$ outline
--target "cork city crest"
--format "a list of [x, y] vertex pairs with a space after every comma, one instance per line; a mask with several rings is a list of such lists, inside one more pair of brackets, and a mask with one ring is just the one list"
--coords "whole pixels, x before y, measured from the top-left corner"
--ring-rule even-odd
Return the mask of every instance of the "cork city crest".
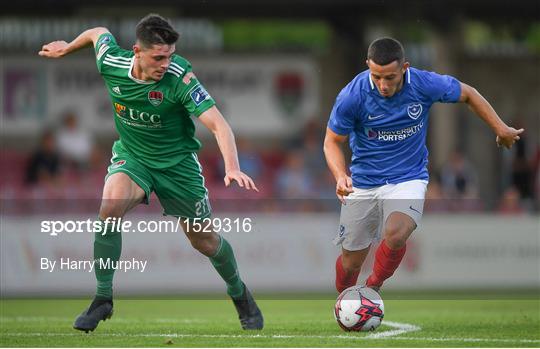
[[148, 94], [148, 99], [152, 105], [157, 107], [157, 106], [161, 104], [163, 100], [163, 93], [160, 91], [150, 91]]

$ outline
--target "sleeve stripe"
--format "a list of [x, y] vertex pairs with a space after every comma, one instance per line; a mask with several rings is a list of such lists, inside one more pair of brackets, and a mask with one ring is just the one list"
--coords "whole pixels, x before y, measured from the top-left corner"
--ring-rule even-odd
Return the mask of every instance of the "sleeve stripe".
[[107, 45], [101, 45], [98, 51], [97, 56], [97, 60], [100, 60], [103, 55], [110, 47]]
[[112, 59], [113, 60], [122, 60], [126, 61], [131, 62], [131, 59], [133, 58], [129, 58], [120, 56], [114, 56], [109, 54], [105, 57]]
[[130, 66], [129, 65], [125, 65], [127, 66], [112, 63], [106, 60], [104, 60], [103, 63], [104, 64], [115, 67], [120, 68], [129, 69]]
[[115, 63], [123, 65], [130, 65], [131, 63], [131, 61], [123, 61], [111, 58], [107, 55], [104, 60], [113, 63]]
[[104, 62], [102, 63], [107, 63], [112, 64], [123, 67], [129, 68], [131, 66], [128, 64], [124, 64], [117, 62], [111, 61], [106, 59], [102, 61]]
[[167, 72], [172, 74], [176, 76], [178, 78], [181, 76], [175, 71], [171, 69], [168, 69]]
[[171, 66], [169, 66], [168, 71], [171, 71], [176, 73], [177, 74], [182, 75], [183, 73], [183, 71], [179, 71], [179, 70]]
[[170, 65], [170, 67], [173, 67], [176, 68], [182, 75], [184, 72], [186, 70], [179, 65], [173, 62], [171, 62]]
[[184, 72], [184, 70], [180, 69], [178, 69], [178, 68], [171, 65], [169, 65], [169, 69], [173, 70], [182, 75]]

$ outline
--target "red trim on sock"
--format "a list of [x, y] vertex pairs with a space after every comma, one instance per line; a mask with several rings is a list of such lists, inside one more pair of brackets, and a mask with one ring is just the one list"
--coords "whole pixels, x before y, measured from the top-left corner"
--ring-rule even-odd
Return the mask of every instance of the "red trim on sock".
[[400, 264], [406, 251], [406, 246], [396, 250], [391, 249], [387, 244], [385, 240], [383, 240], [376, 251], [375, 257], [375, 261], [372, 274], [368, 278], [366, 282], [366, 286], [372, 286], [381, 287], [384, 281], [393, 275]]
[[339, 293], [348, 288], [355, 285], [357, 281], [360, 271], [352, 272], [347, 273], [343, 267], [342, 258], [340, 254], [336, 260], [336, 282], [335, 280], [336, 289]]

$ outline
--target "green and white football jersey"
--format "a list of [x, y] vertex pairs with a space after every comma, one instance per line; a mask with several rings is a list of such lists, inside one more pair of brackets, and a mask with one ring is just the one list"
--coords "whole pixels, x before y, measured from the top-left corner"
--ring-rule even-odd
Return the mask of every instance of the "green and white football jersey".
[[215, 102], [191, 72], [191, 64], [179, 55], [173, 55], [168, 70], [160, 81], [143, 81], [132, 77], [134, 52], [119, 47], [113, 35], [107, 33], [100, 36], [95, 47], [97, 66], [106, 84], [112, 102], [116, 128], [119, 134], [122, 146], [142, 163], [151, 168], [160, 169], [170, 167], [180, 162], [186, 154], [198, 151], [202, 144], [194, 137], [195, 127], [191, 115], [198, 116], [213, 106]]

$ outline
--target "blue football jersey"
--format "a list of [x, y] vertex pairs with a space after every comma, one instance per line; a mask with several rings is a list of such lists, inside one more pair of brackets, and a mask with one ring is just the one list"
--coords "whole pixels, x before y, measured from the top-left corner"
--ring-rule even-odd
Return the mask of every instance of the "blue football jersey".
[[425, 142], [428, 125], [428, 111], [435, 102], [454, 103], [458, 101], [461, 94], [460, 82], [453, 77], [411, 68], [406, 70], [402, 89], [389, 98], [382, 97], [372, 80], [368, 69], [359, 74], [339, 93], [329, 118], [328, 127], [338, 135], [349, 135], [349, 142], [352, 152], [352, 159], [350, 168], [354, 187], [361, 188], [370, 188], [387, 184], [393, 184], [416, 179], [429, 180], [427, 168], [428, 154]]

